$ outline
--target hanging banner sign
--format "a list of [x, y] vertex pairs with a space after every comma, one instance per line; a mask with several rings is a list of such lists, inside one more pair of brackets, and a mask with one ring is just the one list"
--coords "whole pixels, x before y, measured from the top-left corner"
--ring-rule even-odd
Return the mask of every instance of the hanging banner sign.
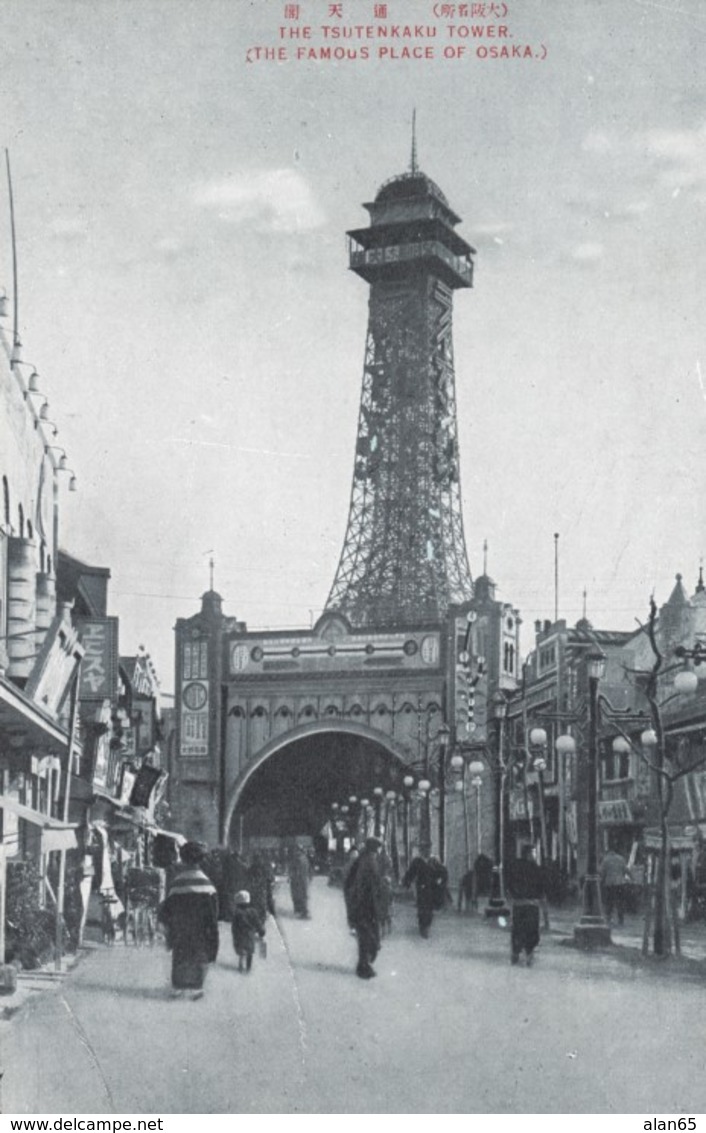
[[160, 793], [160, 788], [166, 779], [166, 774], [158, 768], [144, 764], [137, 772], [129, 797], [129, 805], [149, 809], [156, 801]]
[[102, 618], [77, 618], [76, 620], [84, 650], [84, 655], [80, 673], [79, 694], [81, 701], [96, 699], [113, 699], [117, 693], [118, 683], [118, 620], [115, 616]]

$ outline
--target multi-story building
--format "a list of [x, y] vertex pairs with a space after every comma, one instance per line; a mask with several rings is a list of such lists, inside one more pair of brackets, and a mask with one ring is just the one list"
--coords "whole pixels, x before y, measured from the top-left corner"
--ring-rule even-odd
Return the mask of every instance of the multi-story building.
[[1, 856], [3, 861], [31, 863], [39, 873], [40, 904], [50, 900], [46, 879], [50, 853], [76, 846], [75, 828], [65, 821], [69, 759], [70, 708], [77, 669], [84, 652], [68, 606], [55, 596], [61, 492], [73, 482], [65, 478], [67, 456], [56, 443], [56, 427], [47, 420], [47, 410], [36, 369], [22, 360], [19, 339], [0, 328], [0, 473], [3, 482], [0, 509], [0, 788]]

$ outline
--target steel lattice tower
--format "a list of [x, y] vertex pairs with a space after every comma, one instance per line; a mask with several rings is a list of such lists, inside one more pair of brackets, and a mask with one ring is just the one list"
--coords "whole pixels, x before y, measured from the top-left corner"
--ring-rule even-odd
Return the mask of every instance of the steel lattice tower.
[[439, 622], [451, 604], [469, 600], [473, 593], [462, 519], [452, 334], [453, 289], [472, 287], [474, 249], [454, 231], [460, 220], [436, 184], [417, 169], [414, 144], [410, 171], [385, 182], [373, 202], [365, 205], [370, 215], [370, 227], [349, 231], [349, 267], [370, 284], [369, 316], [352, 492], [346, 538], [326, 609], [343, 613], [355, 627]]

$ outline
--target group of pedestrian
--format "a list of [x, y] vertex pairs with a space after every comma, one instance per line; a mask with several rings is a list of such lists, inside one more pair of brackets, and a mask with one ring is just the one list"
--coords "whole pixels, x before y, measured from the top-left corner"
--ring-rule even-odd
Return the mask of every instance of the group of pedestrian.
[[[159, 914], [172, 955], [172, 985], [175, 994], [197, 999], [202, 997], [206, 972], [219, 953], [218, 900], [215, 887], [201, 867], [207, 850], [200, 843], [188, 842], [181, 847], [181, 868], [175, 873]], [[348, 923], [358, 942], [357, 976], [367, 980], [377, 975], [373, 966], [380, 950], [383, 933], [390, 923], [391, 886], [381, 863], [382, 842], [377, 836], [366, 839], [362, 851], [352, 850], [344, 876], [344, 896]], [[525, 845], [520, 858], [507, 868], [506, 887], [512, 903], [511, 926], [511, 964], [518, 965], [523, 954], [529, 967], [540, 940], [540, 912], [546, 901], [545, 875], [535, 860], [533, 846]], [[253, 859], [248, 876], [252, 890], [241, 888], [234, 896], [231, 924], [233, 944], [240, 972], [250, 973], [257, 942], [264, 948], [266, 915], [274, 912], [271, 872], [262, 858]], [[441, 862], [422, 847], [410, 864], [401, 883], [406, 888], [415, 887], [418, 928], [422, 938], [428, 938], [435, 913], [451, 902], [448, 886], [448, 872]], [[608, 850], [600, 867], [602, 887], [608, 918], [615, 910], [622, 925], [625, 911], [625, 894], [629, 873], [626, 861], [616, 850]], [[295, 915], [307, 919], [311, 862], [304, 846], [297, 846], [290, 861], [290, 884]]]
[[[219, 907], [216, 889], [202, 868], [207, 849], [197, 841], [185, 842], [180, 851], [181, 865], [171, 880], [166, 898], [159, 910], [159, 919], [164, 927], [167, 947], [172, 953], [171, 981], [174, 996], [195, 999], [203, 997], [205, 980], [209, 965], [217, 959], [219, 948]], [[255, 901], [250, 892], [244, 888], [235, 893], [231, 919], [232, 938], [240, 972], [250, 972], [257, 939], [264, 942], [266, 913], [275, 907], [267, 898], [266, 869], [259, 871], [265, 879]], [[258, 871], [251, 872], [251, 879], [258, 885]]]

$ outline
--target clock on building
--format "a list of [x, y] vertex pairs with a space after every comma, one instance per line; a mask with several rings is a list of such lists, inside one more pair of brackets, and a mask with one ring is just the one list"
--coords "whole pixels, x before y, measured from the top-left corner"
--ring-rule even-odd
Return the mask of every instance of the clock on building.
[[184, 705], [191, 711], [198, 711], [206, 705], [208, 698], [208, 691], [206, 686], [199, 682], [191, 682], [183, 689], [182, 696]]

